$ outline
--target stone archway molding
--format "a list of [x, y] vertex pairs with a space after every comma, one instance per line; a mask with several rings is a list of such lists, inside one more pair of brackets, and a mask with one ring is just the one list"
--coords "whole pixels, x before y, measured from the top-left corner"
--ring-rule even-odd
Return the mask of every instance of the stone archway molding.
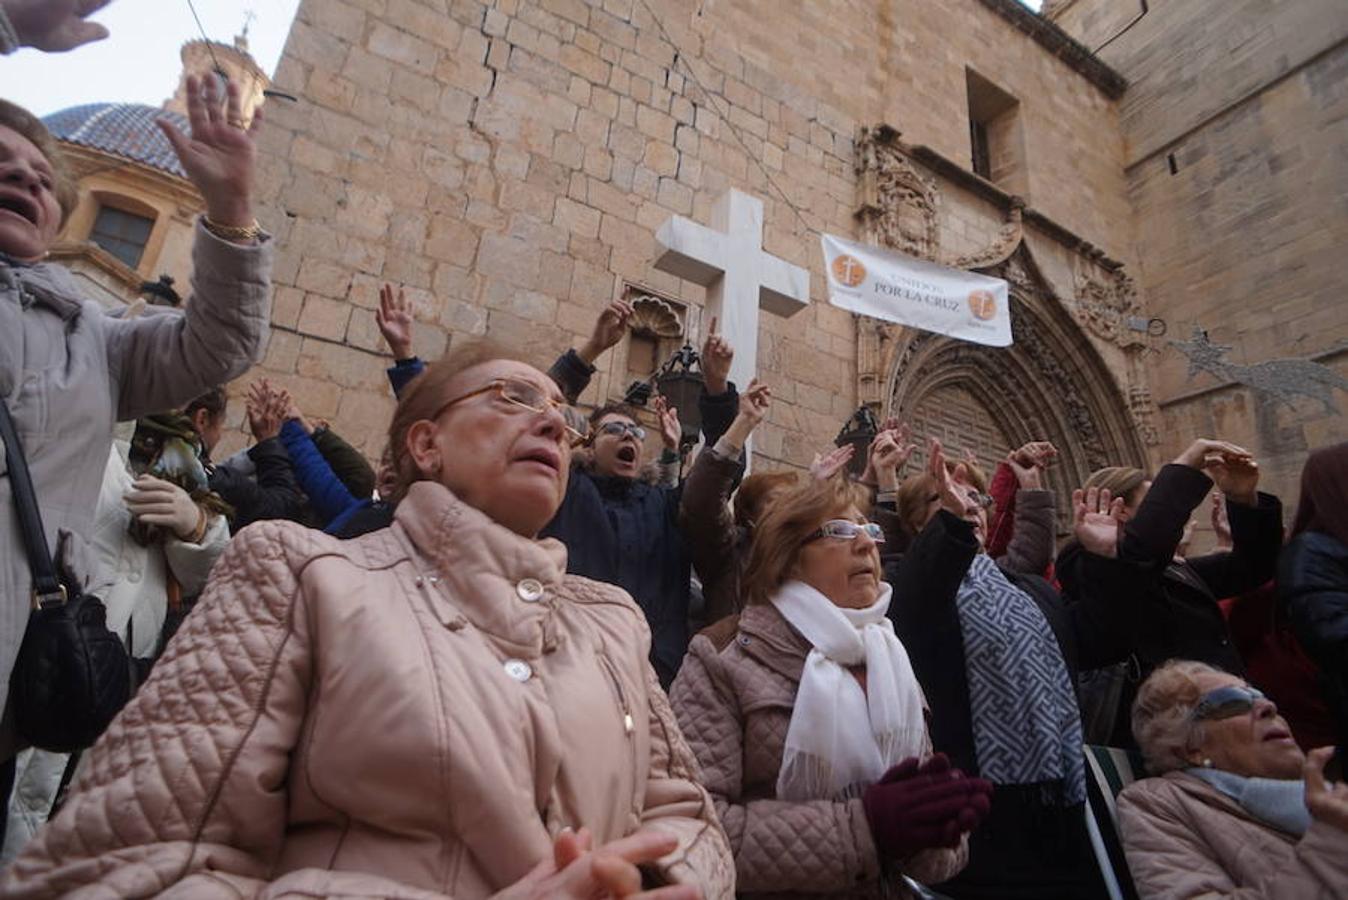
[[1038, 271], [1028, 247], [1021, 245], [1004, 263], [984, 271], [1011, 282], [1013, 345], [1008, 348], [983, 347], [940, 335], [869, 319], [862, 322], [862, 343], [874, 365], [878, 412], [901, 417], [925, 397], [945, 386], [960, 386], [982, 400], [998, 429], [1015, 443], [1044, 438], [1060, 448], [1060, 462], [1050, 473], [1050, 485], [1064, 498], [1096, 469], [1108, 465], [1147, 466], [1146, 444], [1119, 386], [1081, 328], [1059, 302]]

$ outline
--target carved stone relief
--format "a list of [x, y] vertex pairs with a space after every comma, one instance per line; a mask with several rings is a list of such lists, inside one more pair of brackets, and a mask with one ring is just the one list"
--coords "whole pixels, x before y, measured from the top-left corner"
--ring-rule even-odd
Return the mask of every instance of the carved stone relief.
[[[1006, 206], [1005, 220], [996, 238], [976, 252], [954, 255], [941, 248], [939, 221], [940, 196], [937, 181], [916, 164], [896, 129], [883, 125], [862, 129], [857, 144], [857, 171], [861, 194], [858, 215], [866, 241], [956, 268], [980, 271], [1007, 279], [1023, 313], [1013, 318], [1014, 345], [1006, 351], [963, 345], [942, 336], [861, 317], [858, 328], [858, 397], [878, 413], [888, 412], [893, 403], [914, 400], [905, 393], [928, 382], [912, 379], [909, 366], [918, 358], [965, 366], [971, 378], [989, 378], [994, 391], [1017, 389], [1051, 399], [1056, 408], [1053, 415], [1063, 432], [1057, 439], [1071, 442], [1078, 463], [1094, 468], [1128, 459], [1142, 463], [1140, 446], [1157, 443], [1156, 414], [1141, 358], [1150, 348], [1145, 337], [1129, 327], [1129, 318], [1139, 314], [1137, 292], [1131, 278], [1097, 249], [1085, 244], [1074, 253], [1074, 297], [1064, 303], [1041, 273], [1024, 241], [1024, 200], [1014, 196]], [[1068, 337], [1074, 322], [1092, 336], [1122, 348], [1128, 363], [1122, 391], [1101, 362], [1090, 362], [1088, 342]], [[1096, 416], [1111, 416], [1107, 439]], [[1054, 320], [1051, 336], [1039, 323]], [[1083, 365], [1092, 366], [1092, 377], [1077, 369]]]
[[653, 294], [641, 288], [632, 286], [625, 293], [625, 298], [633, 305], [633, 313], [628, 325], [633, 331], [662, 339], [678, 338], [684, 335], [687, 311], [684, 305], [676, 301]]
[[939, 248], [938, 195], [935, 180], [919, 173], [905, 153], [897, 131], [884, 125], [873, 128], [862, 128], [857, 146], [861, 204], [857, 214], [863, 225], [866, 240], [877, 245], [886, 246], [923, 259], [935, 259]]
[[1110, 268], [1100, 264], [1098, 260], [1079, 254], [1075, 258], [1074, 288], [1075, 294], [1075, 317], [1092, 334], [1123, 347], [1146, 344], [1142, 334], [1128, 327], [1128, 319], [1141, 313], [1134, 280], [1120, 268]]

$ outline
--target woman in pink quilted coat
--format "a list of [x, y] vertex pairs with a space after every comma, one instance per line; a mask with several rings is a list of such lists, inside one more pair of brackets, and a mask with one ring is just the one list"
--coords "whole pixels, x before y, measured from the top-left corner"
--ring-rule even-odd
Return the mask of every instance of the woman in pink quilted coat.
[[905, 896], [904, 875], [926, 883], [947, 880], [964, 866], [966, 834], [988, 813], [989, 782], [965, 777], [942, 756], [932, 756], [922, 693], [903, 646], [886, 616], [891, 591], [882, 581], [876, 542], [882, 540], [879, 528], [859, 515], [865, 493], [838, 478], [787, 489], [773, 500], [755, 530], [744, 582], [750, 592], [745, 610], [696, 636], [672, 690], [673, 709], [700, 763], [734, 853], [741, 895]]
[[3, 897], [362, 898], [720, 898], [734, 895], [734, 865], [710, 798], [694, 779], [696, 763], [646, 660], [651, 637], [640, 610], [623, 590], [567, 574], [562, 544], [534, 538], [563, 498], [580, 416], [541, 371], [480, 346], [434, 364], [404, 393], [392, 423], [394, 525], [346, 543], [289, 522], [267, 521], [243, 530], [215, 568], [211, 584], [148, 681], [91, 752], [67, 805], [2, 876]]

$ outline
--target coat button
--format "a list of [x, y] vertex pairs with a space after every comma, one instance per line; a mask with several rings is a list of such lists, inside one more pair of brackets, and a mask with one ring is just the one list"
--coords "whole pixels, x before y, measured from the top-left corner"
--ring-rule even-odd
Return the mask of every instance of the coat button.
[[528, 663], [522, 660], [512, 658], [507, 660], [503, 664], [504, 670], [508, 676], [517, 681], [523, 683], [530, 679], [533, 673], [532, 668]]
[[520, 599], [526, 602], [533, 603], [539, 601], [544, 596], [544, 587], [537, 579], [531, 578], [525, 578], [516, 584], [516, 592]]

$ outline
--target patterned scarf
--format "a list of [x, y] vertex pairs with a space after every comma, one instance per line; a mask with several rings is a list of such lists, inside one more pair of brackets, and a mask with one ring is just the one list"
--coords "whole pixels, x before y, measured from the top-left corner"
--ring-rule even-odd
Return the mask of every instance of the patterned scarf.
[[957, 606], [963, 637], [976, 753], [981, 776], [999, 785], [1057, 782], [1060, 786], [1059, 804], [1072, 805], [1085, 801], [1083, 737], [1079, 710], [1061, 651], [1040, 609], [1028, 595], [1010, 583], [990, 557], [980, 553], [974, 560], [957, 593]]

